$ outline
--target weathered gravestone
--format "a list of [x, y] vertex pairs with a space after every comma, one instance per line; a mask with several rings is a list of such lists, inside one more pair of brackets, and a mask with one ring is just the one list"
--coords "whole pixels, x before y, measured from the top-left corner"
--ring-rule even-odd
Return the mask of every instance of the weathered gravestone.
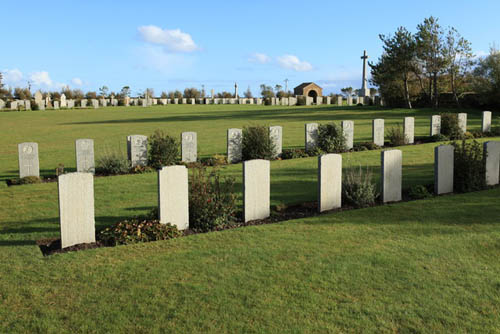
[[381, 152], [381, 165], [382, 163], [381, 176], [382, 198], [384, 203], [389, 202], [393, 202], [402, 200], [402, 150], [387, 150]]
[[37, 91], [34, 95], [35, 104], [37, 105], [41, 105], [40, 104], [43, 100], [43, 96], [41, 92], [39, 91]]
[[73, 99], [69, 99], [71, 100], [67, 100], [67, 107], [70, 108], [74, 108], [75, 102]]
[[82, 108], [86, 108], [87, 106], [88, 100], [86, 99], [82, 99], [80, 102], [81, 109]]
[[174, 104], [179, 104], [179, 99], [178, 98], [174, 98], [173, 101]]
[[78, 139], [75, 143], [76, 158], [77, 168], [77, 172], [88, 173], [95, 173], [94, 145], [94, 141], [91, 139]]
[[357, 98], [357, 104], [365, 105], [363, 104], [365, 104], [364, 97], [360, 96], [358, 97]]
[[269, 134], [271, 142], [274, 146], [274, 158], [281, 156], [282, 152], [282, 127], [280, 126], [273, 126], [269, 127]]
[[180, 230], [184, 230], [189, 228], [189, 206], [188, 183], [188, 172], [186, 166], [167, 166], [158, 170], [158, 199], [159, 219], [162, 224], [166, 224], [169, 223], [175, 226]]
[[0, 109], [6, 108], [5, 107], [6, 103], [1, 99], [0, 100]]
[[339, 154], [326, 154], [318, 157], [318, 211], [321, 212], [330, 210], [341, 207], [342, 187], [342, 156]]
[[182, 162], [196, 162], [197, 160], [197, 133], [195, 132], [183, 132], [181, 135], [181, 152]]
[[405, 144], [413, 144], [414, 142], [414, 117], [405, 117], [404, 120], [403, 131]]
[[261, 98], [256, 98], [255, 100], [255, 104], [258, 105], [262, 105], [263, 101], [263, 99]]
[[289, 106], [293, 106], [297, 105], [297, 98], [295, 97], [289, 97]]
[[241, 161], [242, 157], [242, 129], [231, 128], [227, 130], [227, 159], [228, 163], [236, 163]]
[[243, 186], [244, 208], [244, 221], [246, 222], [254, 220], [269, 218], [270, 212], [270, 161], [266, 160], [256, 159], [256, 160], [243, 161]]
[[374, 119], [372, 122], [372, 137], [373, 143], [379, 146], [384, 146], [384, 141], [385, 137], [384, 130], [384, 119]]
[[141, 135], [131, 135], [127, 137], [127, 148], [128, 158], [131, 163], [131, 167], [142, 166], [147, 166], [147, 136]]
[[313, 104], [314, 98], [312, 97], [306, 96], [305, 99], [306, 106], [311, 106]]
[[500, 162], [500, 141], [488, 141], [483, 144], [484, 149], [484, 153], [486, 156], [485, 162], [486, 172], [486, 185], [491, 186], [499, 184]]
[[53, 109], [54, 109], [56, 110], [60, 108], [59, 101], [54, 101], [53, 104]]
[[79, 244], [91, 243], [95, 242], [94, 190], [93, 181], [93, 175], [88, 173], [71, 173], [60, 175], [58, 179], [59, 215], [60, 219], [61, 247], [64, 248]]
[[346, 140], [345, 145], [347, 147], [345, 148], [349, 150], [353, 148], [354, 130], [354, 122], [349, 120], [346, 120], [341, 122], [341, 126], [342, 128], [343, 134]]
[[146, 107], [148, 106], [148, 102], [147, 99], [141, 99], [141, 105], [142, 107]]
[[92, 99], [92, 105], [94, 109], [100, 108], [99, 107], [99, 101], [96, 99]]
[[190, 98], [189, 100], [190, 104], [194, 105], [195, 103], [196, 105], [196, 101], [195, 98]]
[[338, 106], [342, 106], [343, 104], [343, 97], [339, 95], [338, 97], [337, 95], [337, 104]]
[[325, 102], [324, 100], [325, 104], [330, 105], [331, 103], [331, 98], [332, 97], [329, 96], [325, 97]]
[[352, 106], [353, 102], [353, 100], [352, 96], [348, 95], [350, 96], [347, 96], [347, 104], [348, 106]]
[[100, 105], [103, 107], [107, 107], [107, 99], [102, 98], [101, 100], [100, 98]]
[[322, 102], [323, 98], [319, 96], [316, 98], [316, 105], [322, 105]]
[[39, 167], [38, 144], [33, 142], [26, 142], [18, 145], [18, 151], [19, 173], [19, 177], [22, 178], [30, 176], [40, 177]]
[[63, 94], [65, 93], [61, 94], [60, 101], [60, 107], [62, 108], [66, 108], [67, 106], [67, 100], [65, 94]]
[[10, 104], [10, 110], [17, 110], [18, 108], [18, 102], [16, 101], [11, 101]]
[[38, 104], [37, 105], [39, 110], [45, 110], [46, 106], [45, 108], [45, 101], [43, 100]]
[[318, 124], [316, 123], [308, 123], [306, 124], [305, 125], [305, 150], [308, 152], [313, 150], [316, 149], [318, 140]]
[[454, 164], [454, 147], [451, 145], [441, 145], [436, 147], [435, 148], [434, 175], [434, 183], [435, 191], [436, 195], [453, 192]]
[[187, 104], [187, 98], [182, 98], [182, 104]]
[[433, 115], [431, 118], [430, 132], [430, 136], [439, 135], [441, 132], [441, 116], [439, 115]]
[[467, 113], [458, 113], [458, 125], [462, 134], [464, 134], [467, 130]]
[[482, 114], [482, 132], [490, 132], [491, 130], [491, 123], [492, 113], [489, 111], [483, 111]]
[[29, 100], [25, 100], [24, 102], [25, 106], [25, 110], [31, 110], [31, 101]]

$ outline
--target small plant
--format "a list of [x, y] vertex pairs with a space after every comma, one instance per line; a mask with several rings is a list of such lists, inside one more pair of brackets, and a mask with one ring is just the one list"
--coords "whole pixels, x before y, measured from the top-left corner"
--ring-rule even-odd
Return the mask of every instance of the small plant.
[[463, 134], [459, 126], [458, 119], [458, 115], [454, 113], [441, 113], [441, 134], [447, 137], [452, 140], [461, 139], [463, 138]]
[[22, 185], [27, 184], [37, 184], [42, 182], [41, 178], [36, 176], [28, 176], [21, 178], [18, 180], [18, 184]]
[[123, 153], [118, 151], [105, 151], [103, 155], [97, 160], [96, 169], [96, 174], [101, 175], [116, 175], [125, 174], [129, 173], [130, 169], [130, 163]]
[[282, 153], [281, 158], [284, 160], [289, 159], [302, 158], [310, 156], [304, 151], [306, 150], [302, 149], [284, 149]]
[[361, 166], [358, 168], [352, 168], [345, 171], [342, 182], [342, 197], [343, 201], [356, 207], [367, 207], [374, 204], [378, 194], [376, 190], [376, 185], [372, 180], [372, 171], [367, 167], [364, 171]]
[[448, 141], [451, 139], [447, 136], [442, 134], [436, 134], [438, 135], [433, 135], [430, 140], [432, 142], [437, 142]]
[[398, 124], [394, 127], [390, 127], [387, 132], [387, 135], [392, 146], [401, 146], [405, 145], [408, 141], [403, 132], [400, 125]]
[[474, 140], [473, 142], [467, 142], [464, 140], [460, 143], [454, 142], [451, 144], [455, 147], [454, 154], [454, 190], [457, 192], [467, 192], [480, 190], [486, 188], [485, 171], [485, 164], [483, 158], [483, 152], [482, 145], [478, 142]]
[[147, 242], [161, 240], [165, 240], [181, 236], [182, 232], [178, 231], [177, 227], [170, 224], [162, 224], [157, 220], [144, 220], [135, 218], [137, 219], [126, 220], [119, 222], [112, 226], [106, 228], [98, 233], [98, 238], [105, 246], [112, 246], [137, 243], [142, 242]]
[[179, 156], [179, 144], [177, 140], [173, 137], [168, 135], [160, 130], [156, 130], [148, 139], [149, 146], [148, 163], [150, 167], [155, 168], [160, 168], [166, 166], [174, 165], [178, 162]]
[[202, 231], [208, 231], [220, 229], [231, 225], [235, 219], [236, 201], [236, 195], [234, 191], [234, 187], [235, 179], [230, 177], [222, 178], [218, 170], [214, 170], [208, 174], [205, 168], [196, 168], [190, 176], [189, 187], [189, 210], [190, 226], [193, 230]]
[[201, 163], [206, 166], [216, 166], [225, 165], [227, 164], [227, 160], [226, 156], [217, 154], [216, 154], [211, 157], [201, 159]]
[[323, 151], [327, 153], [340, 153], [346, 151], [346, 139], [341, 128], [332, 122], [331, 124], [325, 124], [319, 125], [318, 130], [318, 147]]
[[359, 151], [376, 150], [381, 148], [381, 147], [372, 142], [360, 142], [362, 143], [358, 143], [354, 144], [353, 149], [353, 151]]
[[415, 200], [419, 199], [423, 199], [432, 197], [432, 195], [425, 186], [421, 185], [414, 185], [416, 186], [412, 186], [409, 191], [408, 194], [410, 198]]
[[62, 164], [60, 163], [56, 169], [56, 176], [59, 176], [64, 174], [64, 164]]
[[269, 135], [269, 128], [262, 126], [254, 126], [250, 127], [244, 127], [242, 135], [242, 154], [243, 160], [261, 159], [265, 159], [270, 160], [274, 158], [276, 150], [275, 146]]

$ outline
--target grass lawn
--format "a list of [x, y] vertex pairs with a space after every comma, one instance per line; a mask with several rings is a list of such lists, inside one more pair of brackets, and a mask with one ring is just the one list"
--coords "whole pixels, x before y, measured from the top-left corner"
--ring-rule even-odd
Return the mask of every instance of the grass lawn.
[[[169, 106], [142, 109], [134, 107], [85, 111], [0, 113], [2, 140], [0, 159], [0, 333], [115, 333], [193, 333], [316, 333], [320, 332], [387, 333], [499, 333], [500, 322], [500, 188], [479, 192], [338, 213], [262, 226], [257, 226], [145, 244], [107, 248], [43, 257], [35, 242], [39, 239], [59, 236], [56, 183], [7, 187], [3, 179], [17, 176], [17, 142], [38, 141], [43, 175], [51, 175], [59, 162], [74, 168], [74, 139], [95, 138], [97, 155], [107, 146], [125, 147], [125, 135], [130, 134], [148, 134], [160, 127], [172, 133], [191, 130], [197, 131], [201, 153], [205, 156], [225, 152], [225, 132], [227, 128], [252, 124], [283, 125], [285, 147], [303, 146], [303, 123], [348, 119], [355, 120], [355, 141], [366, 141], [370, 138], [372, 118], [386, 118], [386, 124], [397, 124], [404, 116], [416, 115], [416, 135], [428, 134], [431, 110], [385, 110], [376, 108], [217, 106]], [[96, 228], [101, 228], [122, 219], [146, 213], [157, 204], [156, 173], [95, 178]], [[317, 188], [317, 157], [271, 162], [271, 205], [315, 201]], [[403, 147], [403, 187], [433, 183], [434, 143]], [[375, 180], [379, 180], [380, 150], [343, 154], [344, 167], [363, 165], [372, 166]], [[241, 164], [222, 167], [222, 173], [237, 177], [237, 190], [241, 190]], [[469, 129], [479, 129], [480, 112], [469, 111]]]

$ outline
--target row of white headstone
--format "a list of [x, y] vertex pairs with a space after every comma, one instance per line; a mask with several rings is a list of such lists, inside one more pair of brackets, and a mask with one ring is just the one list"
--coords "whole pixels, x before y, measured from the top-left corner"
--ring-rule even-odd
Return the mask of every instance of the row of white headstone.
[[[95, 242], [94, 191], [92, 173], [70, 173], [58, 177], [61, 241], [63, 248], [78, 244]], [[162, 224], [170, 223], [180, 230], [189, 229], [189, 204], [188, 171], [185, 166], [169, 166], [158, 169], [158, 197], [159, 219]], [[243, 205], [245, 222], [268, 218], [270, 214], [270, 161], [257, 159], [243, 162]], [[322, 212], [342, 208], [342, 156], [338, 154], [326, 154], [318, 157], [318, 211]], [[402, 150], [386, 150], [381, 152], [381, 196], [384, 203], [402, 201]], [[439, 195], [453, 192], [454, 147], [450, 145], [435, 146], [435, 193]], [[499, 184], [500, 164], [500, 141], [491, 141], [484, 143], [486, 158], [486, 184], [490, 186]]]
[[[23, 143], [18, 145], [19, 157], [19, 168], [20, 178], [28, 176], [39, 176], [38, 143]], [[132, 167], [147, 165], [148, 139], [145, 135], [129, 135], [127, 139], [127, 153]], [[78, 139], [75, 144], [76, 150], [77, 172], [94, 172], [95, 168], [94, 155], [94, 143], [92, 139]], [[227, 162], [236, 164], [242, 160], [242, 144], [243, 134], [242, 129], [230, 128], [227, 132]], [[182, 132], [181, 137], [181, 161], [188, 163], [197, 162], [197, 132]], [[305, 148], [307, 152], [317, 148], [319, 124], [315, 123], [307, 123], [305, 127]], [[270, 126], [269, 131], [269, 136], [275, 147], [275, 157], [281, 156], [283, 131], [282, 126]], [[384, 119], [374, 119], [372, 123], [372, 141], [379, 146], [384, 146]], [[354, 140], [354, 121], [345, 120], [341, 122], [341, 127], [346, 140], [346, 149], [352, 149]], [[414, 117], [405, 117], [403, 123], [405, 142], [409, 144], [414, 144]], [[430, 136], [440, 134], [441, 120], [440, 115], [433, 115], [431, 119]], [[488, 133], [491, 129], [491, 112], [485, 110], [482, 115], [482, 131]], [[458, 116], [460, 130], [465, 133], [467, 129], [467, 114], [461, 112]]]

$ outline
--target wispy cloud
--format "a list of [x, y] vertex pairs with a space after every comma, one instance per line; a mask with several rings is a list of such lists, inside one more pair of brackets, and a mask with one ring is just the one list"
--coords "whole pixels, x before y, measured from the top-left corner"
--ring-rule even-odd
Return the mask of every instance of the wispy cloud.
[[279, 65], [283, 68], [290, 69], [300, 72], [310, 71], [314, 68], [313, 67], [309, 62], [305, 61], [301, 61], [297, 56], [293, 55], [286, 55], [278, 57], [277, 56], [277, 61]]
[[73, 85], [78, 86], [82, 86], [83, 84], [83, 83], [82, 79], [81, 79], [77, 77], [76, 77], [72, 79], [71, 82]]
[[264, 64], [268, 63], [272, 61], [271, 57], [263, 53], [253, 53], [248, 60], [250, 62], [255, 63]]
[[3, 79], [5, 83], [12, 85], [13, 84], [17, 84], [22, 81], [23, 77], [24, 77], [22, 72], [18, 69], [6, 69], [1, 71], [3, 75]]
[[140, 36], [142, 40], [148, 43], [155, 45], [159, 45], [165, 48], [166, 51], [171, 52], [192, 52], [200, 49], [195, 43], [192, 38], [190, 34], [183, 32], [179, 29], [167, 30], [169, 29], [163, 29], [157, 26], [151, 25], [146, 26], [142, 26], [138, 27], [138, 31]]
[[45, 86], [49, 87], [53, 86], [53, 82], [48, 72], [46, 71], [41, 71], [37, 72], [33, 72], [30, 76], [30, 80], [34, 85], [39, 86]]

